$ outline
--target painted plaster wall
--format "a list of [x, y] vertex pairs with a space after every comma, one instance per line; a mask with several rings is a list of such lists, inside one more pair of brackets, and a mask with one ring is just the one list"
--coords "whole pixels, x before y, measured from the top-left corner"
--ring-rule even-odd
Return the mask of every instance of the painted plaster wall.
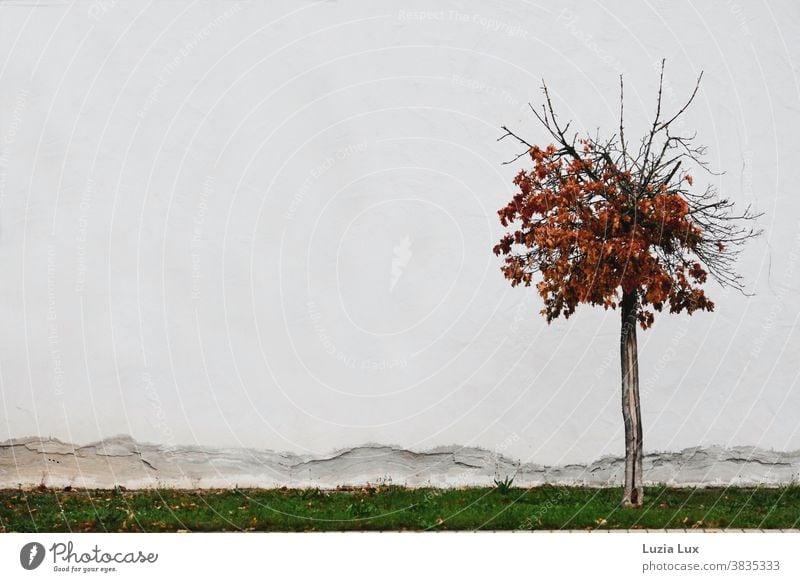
[[38, 434], [81, 444], [122, 433], [152, 443], [251, 447], [316, 455], [365, 443], [393, 444], [417, 451], [443, 445], [477, 446], [534, 464], [585, 462], [622, 451], [617, 362], [618, 313], [583, 308], [570, 320], [546, 326], [533, 290], [510, 289], [490, 248], [501, 233], [495, 212], [511, 195], [518, 164], [500, 165], [518, 152], [514, 144], [496, 141], [504, 123], [536, 142], [546, 139], [527, 109], [545, 78], [563, 117], [588, 130], [615, 128], [619, 72], [625, 72], [629, 136], [643, 129], [653, 110], [659, 60], [667, 57], [666, 106], [675, 110], [704, 68], [703, 89], [686, 119], [722, 176], [695, 176], [764, 213], [765, 236], [750, 246], [739, 263], [753, 298], [709, 288], [718, 310], [693, 317], [663, 317], [639, 339], [646, 449], [749, 445], [781, 451], [800, 449], [798, 370], [800, 295], [800, 208], [797, 136], [800, 129], [800, 10], [794, 2], [560, 3], [558, 7], [529, 2], [410, 3], [403, 10], [373, 2], [53, 2], [41, 4], [6, 0], [0, 3], [0, 360], [2, 396], [0, 440]]

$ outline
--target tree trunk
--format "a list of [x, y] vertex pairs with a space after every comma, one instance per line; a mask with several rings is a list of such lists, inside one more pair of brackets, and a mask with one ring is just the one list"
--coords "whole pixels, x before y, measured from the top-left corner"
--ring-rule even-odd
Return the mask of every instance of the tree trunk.
[[627, 507], [641, 507], [643, 503], [642, 464], [643, 455], [641, 415], [640, 410], [638, 364], [636, 330], [638, 302], [636, 291], [623, 292], [621, 304], [622, 325], [620, 346], [621, 354], [622, 390], [622, 408], [625, 430], [625, 465], [624, 490], [622, 504]]

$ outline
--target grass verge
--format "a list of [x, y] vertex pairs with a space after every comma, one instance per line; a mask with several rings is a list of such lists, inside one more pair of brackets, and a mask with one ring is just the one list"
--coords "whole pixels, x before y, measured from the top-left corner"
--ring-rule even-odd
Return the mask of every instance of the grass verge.
[[620, 508], [621, 488], [552, 487], [518, 488], [412, 489], [390, 486], [325, 491], [305, 489], [161, 490], [0, 490], [0, 532], [143, 532], [208, 531], [346, 531], [578, 529], [697, 528], [800, 528], [800, 486], [773, 488], [687, 488], [647, 487], [643, 509]]

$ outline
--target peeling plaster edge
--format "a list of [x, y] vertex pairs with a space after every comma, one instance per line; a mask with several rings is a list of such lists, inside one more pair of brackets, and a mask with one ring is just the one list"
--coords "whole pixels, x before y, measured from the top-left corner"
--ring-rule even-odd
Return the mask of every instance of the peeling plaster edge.
[[[451, 488], [494, 485], [494, 478], [513, 477], [515, 486], [526, 487], [543, 485], [601, 487], [620, 485], [623, 459], [607, 455], [587, 464], [546, 465], [516, 461], [487, 449], [465, 446], [437, 447], [424, 451], [415, 451], [394, 445], [371, 444], [339, 449], [326, 455], [301, 455], [262, 449], [189, 446], [174, 447], [136, 441], [127, 435], [119, 435], [84, 445], [72, 445], [55, 438], [29, 437], [9, 439], [0, 444], [0, 488], [47, 486], [105, 489], [120, 485], [130, 489], [195, 489], [292, 487], [329, 489], [386, 484], [400, 485], [412, 488], [429, 487]], [[652, 452], [645, 455], [645, 484], [684, 487], [749, 486], [778, 487], [798, 482], [800, 478], [800, 451], [783, 452], [747, 446], [725, 447], [688, 447], [679, 452]]]

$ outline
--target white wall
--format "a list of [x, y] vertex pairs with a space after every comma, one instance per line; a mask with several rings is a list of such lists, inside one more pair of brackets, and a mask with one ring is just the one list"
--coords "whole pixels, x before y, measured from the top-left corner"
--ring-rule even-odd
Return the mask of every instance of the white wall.
[[795, 2], [560, 3], [558, 7], [505, 0], [458, 2], [435, 12], [422, 0], [403, 11], [369, 0], [329, 2], [53, 2], [43, 5], [5, 0], [0, 5], [0, 371], [3, 377], [0, 439], [35, 434], [81, 443], [123, 432], [156, 443], [242, 445], [314, 453], [371, 441], [421, 449], [447, 443], [484, 446], [524, 460], [547, 463], [582, 461], [622, 450], [617, 354], [618, 314], [583, 308], [570, 320], [546, 326], [534, 291], [509, 288], [490, 249], [501, 232], [495, 212], [513, 194], [512, 178], [521, 164], [500, 165], [518, 152], [514, 144], [496, 141], [506, 123], [535, 141], [545, 140], [525, 104], [539, 99], [540, 80], [545, 77], [564, 116], [589, 129], [614, 129], [619, 72], [625, 73], [630, 136], [652, 113], [658, 61], [668, 58], [666, 104], [674, 110], [703, 68], [705, 83], [685, 122], [709, 148], [710, 162], [727, 174], [710, 178], [727, 196], [764, 212], [765, 236], [751, 245], [739, 265], [755, 297], [709, 290], [719, 309], [690, 318], [663, 316], [640, 339], [646, 449], [660, 450], [712, 444], [745, 444], [781, 450], [800, 449], [798, 370], [800, 298], [800, 208], [797, 136], [800, 129], [800, 10]]

